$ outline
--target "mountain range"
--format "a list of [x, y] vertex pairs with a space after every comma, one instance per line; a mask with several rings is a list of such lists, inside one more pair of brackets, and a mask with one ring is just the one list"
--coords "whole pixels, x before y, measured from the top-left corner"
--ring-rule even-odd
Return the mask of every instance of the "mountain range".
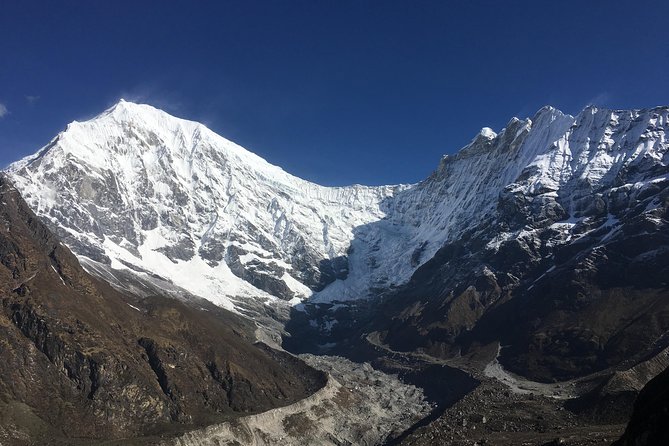
[[669, 106], [643, 110], [608, 110], [589, 106], [575, 117], [546, 106], [529, 119], [514, 118], [497, 133], [486, 127], [455, 155], [445, 155], [429, 178], [412, 185], [324, 187], [297, 178], [195, 122], [179, 119], [151, 106], [122, 101], [88, 122], [73, 122], [40, 151], [9, 166], [6, 175], [38, 217], [76, 254], [83, 267], [98, 280], [109, 282], [118, 293], [141, 297], [168, 296], [191, 305], [203, 298], [245, 320], [249, 317], [291, 351], [378, 357], [378, 352], [419, 356], [466, 370], [478, 379], [495, 378], [494, 369], [537, 383], [574, 382], [573, 411], [620, 422], [631, 414], [633, 398], [645, 383], [668, 366], [669, 290], [669, 154], [668, 150]]

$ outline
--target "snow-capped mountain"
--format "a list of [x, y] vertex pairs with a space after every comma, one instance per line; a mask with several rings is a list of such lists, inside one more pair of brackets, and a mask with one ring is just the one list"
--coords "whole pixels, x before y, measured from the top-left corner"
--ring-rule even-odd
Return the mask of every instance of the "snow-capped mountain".
[[[518, 219], [517, 225], [501, 224], [491, 232], [490, 245], [494, 248], [504, 241], [518, 237], [528, 221], [521, 221], [524, 215], [531, 213], [533, 218], [556, 224], [561, 239], [569, 240], [576, 224], [595, 220], [608, 212], [604, 197], [612, 188], [621, 192], [646, 188], [667, 179], [669, 159], [666, 136], [669, 131], [669, 108], [663, 107], [650, 110], [616, 111], [588, 107], [575, 118], [551, 107], [544, 107], [531, 119], [512, 119], [498, 135], [487, 127], [457, 154], [444, 156], [435, 172], [426, 180], [397, 192], [384, 203], [385, 218], [356, 229], [348, 280], [336, 282], [314, 297], [314, 301], [333, 300], [366, 296], [370, 286], [380, 288], [405, 283], [417, 268], [429, 260], [444, 244], [458, 240], [482, 222], [497, 223], [504, 209]], [[616, 221], [611, 220], [607, 222], [614, 230]]]
[[[666, 137], [669, 124], [669, 108], [617, 112], [588, 107], [576, 118], [546, 106], [531, 119], [513, 119], [498, 135], [487, 127], [456, 155], [444, 157], [435, 172], [421, 183], [407, 186], [364, 187], [323, 187], [295, 177], [195, 122], [180, 119], [149, 106], [122, 101], [89, 122], [74, 122], [39, 152], [8, 167], [8, 172], [28, 203], [81, 258], [108, 265], [112, 270], [129, 269], [148, 278], [159, 276], [187, 290], [231, 309], [241, 299], [300, 301], [310, 296], [315, 302], [366, 298], [404, 283], [447, 242], [455, 240], [480, 221], [497, 219], [500, 206], [540, 209], [537, 214], [557, 225], [565, 239], [578, 221], [592, 217], [592, 211], [602, 208], [601, 190], [613, 188], [637, 188], [666, 178], [668, 161]], [[492, 247], [520, 234], [524, 223], [504, 225], [490, 241]]]
[[147, 274], [159, 275], [194, 293], [230, 308], [237, 297], [301, 299], [346, 273], [346, 252], [354, 233], [352, 229], [383, 217], [381, 202], [399, 187], [366, 187], [326, 188], [296, 178], [197, 123], [176, 118], [152, 107], [122, 101], [90, 121], [72, 123], [36, 155], [9, 166], [9, 172], [32, 207], [49, 222], [78, 254], [118, 269], [128, 268]]
[[[669, 347], [669, 288], [669, 156], [668, 151], [669, 107], [638, 111], [608, 111], [590, 107], [574, 118], [549, 108], [542, 109], [531, 121], [513, 120], [498, 136], [486, 131], [458, 155], [446, 158], [432, 178], [404, 193], [396, 194], [395, 201], [423, 190], [430, 199], [409, 199], [401, 215], [408, 215], [423, 205], [431, 228], [445, 227], [450, 234], [440, 249], [415, 271], [407, 284], [389, 293], [368, 313], [366, 325], [357, 329], [378, 345], [395, 350], [427, 353], [439, 357], [461, 357], [494, 342], [505, 347], [499, 351], [499, 362], [516, 373], [540, 381], [565, 380], [644, 360]], [[311, 306], [308, 317], [316, 320], [315, 326], [324, 326], [331, 319], [339, 323], [319, 341], [326, 343], [352, 329], [343, 313]]]

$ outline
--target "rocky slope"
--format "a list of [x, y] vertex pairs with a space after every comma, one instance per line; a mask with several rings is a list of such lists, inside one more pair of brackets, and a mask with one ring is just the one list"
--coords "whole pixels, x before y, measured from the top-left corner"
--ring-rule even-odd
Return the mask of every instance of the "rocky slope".
[[639, 446], [669, 444], [669, 368], [667, 368], [642, 389], [635, 403], [631, 419], [621, 439], [614, 444], [617, 446]]
[[[348, 311], [340, 305], [306, 305], [306, 313], [295, 313], [291, 329], [299, 334], [310, 326], [320, 327], [323, 336], [311, 338], [321, 345], [352, 330], [348, 319], [368, 320], [357, 327], [363, 333], [375, 332], [393, 351], [420, 351], [438, 358], [457, 357], [480, 345], [502, 342], [501, 364], [522, 375], [542, 381], [563, 380], [605, 369], [628, 360], [638, 360], [666, 346], [669, 258], [669, 229], [667, 225], [669, 194], [669, 157], [665, 135], [669, 129], [669, 110], [665, 107], [641, 111], [611, 111], [588, 108], [575, 119], [550, 108], [543, 109], [531, 120], [514, 120], [498, 135], [485, 131], [457, 155], [445, 157], [437, 171], [425, 181], [393, 196], [398, 222], [423, 210], [423, 219], [416, 218], [413, 225], [448, 234], [439, 250], [421, 265], [404, 286], [383, 291], [384, 298]], [[367, 231], [383, 234], [388, 219], [366, 226]], [[423, 253], [415, 251], [404, 258], [420, 257]]]
[[[287, 329], [294, 335], [285, 344], [294, 351], [339, 352], [371, 346], [393, 358], [404, 354], [409, 362], [418, 360], [460, 367], [478, 376], [483, 373], [510, 388], [546, 398], [568, 398], [568, 402], [541, 404], [569, 411], [546, 424], [553, 432], [540, 437], [531, 429], [523, 434], [509, 434], [501, 424], [473, 432], [461, 428], [464, 443], [483, 440], [514, 444], [569, 432], [569, 438], [597, 431], [603, 445], [629, 417], [635, 395], [649, 379], [666, 367], [669, 323], [669, 292], [666, 279], [669, 272], [669, 158], [666, 139], [669, 111], [666, 107], [642, 111], [618, 112], [587, 109], [575, 119], [545, 108], [530, 122], [513, 121], [498, 136], [484, 132], [455, 157], [446, 157], [431, 178], [394, 196], [397, 203], [423, 189], [427, 203], [439, 196], [458, 197], [465, 163], [470, 166], [472, 203], [452, 212], [425, 215], [453, 216], [444, 227], [455, 234], [399, 288], [387, 290], [377, 300], [352, 304], [313, 302], [294, 312]], [[436, 438], [447, 439], [457, 434], [449, 417], [456, 413], [450, 410], [406, 441], [424, 445]], [[515, 412], [502, 393], [498, 406], [519, 426], [526, 424], [527, 413]], [[455, 218], [479, 212], [467, 228]], [[487, 187], [502, 184], [494, 195]], [[597, 425], [612, 424], [598, 431]], [[499, 355], [489, 354], [492, 346]]]
[[[497, 196], [488, 214], [454, 240], [449, 241], [413, 275], [409, 284], [385, 301], [387, 320], [376, 318], [386, 343], [399, 350], [421, 350], [440, 357], [459, 355], [476, 345], [499, 341], [504, 345], [500, 361], [518, 373], [539, 380], [566, 379], [600, 370], [666, 346], [665, 332], [669, 327], [669, 304], [667, 282], [669, 271], [669, 157], [665, 135], [669, 127], [669, 110], [663, 108], [638, 112], [607, 112], [587, 108], [543, 154], [537, 156]], [[496, 152], [514, 164], [527, 144], [538, 138], [531, 130], [520, 147], [506, 138], [507, 129], [483, 152], [474, 144], [458, 155], [485, 158]], [[545, 111], [538, 119], [550, 119], [552, 124], [542, 126], [541, 139], [553, 133], [551, 127], [564, 128], [565, 117], [556, 111]], [[450, 165], [456, 165], [446, 158], [439, 172], [445, 185], [451, 182]], [[509, 129], [518, 136], [517, 123]]]
[[160, 433], [164, 435], [290, 404], [313, 393], [325, 384], [325, 376], [285, 353], [275, 351], [261, 344], [253, 345], [255, 324], [202, 300], [188, 304], [160, 296], [141, 299], [122, 294], [84, 272], [75, 257], [40, 221], [4, 177], [0, 177], [0, 336], [0, 443], [5, 444], [92, 444], [95, 439], [133, 438]]

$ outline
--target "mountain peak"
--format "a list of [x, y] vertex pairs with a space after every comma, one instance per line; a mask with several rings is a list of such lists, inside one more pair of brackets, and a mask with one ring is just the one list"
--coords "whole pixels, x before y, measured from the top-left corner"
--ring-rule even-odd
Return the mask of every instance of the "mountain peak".
[[116, 112], [120, 112], [126, 110], [139, 106], [139, 104], [132, 102], [127, 101], [123, 98], [120, 99], [100, 115], [103, 115]]
[[491, 128], [487, 127], [483, 127], [479, 132], [479, 136], [483, 137], [483, 138], [491, 140], [495, 138], [497, 135]]
[[551, 122], [561, 118], [566, 117], [573, 119], [572, 116], [564, 113], [560, 110], [550, 105], [546, 105], [538, 110], [531, 119], [533, 126], [538, 125], [543, 126], [547, 125]]
[[[236, 299], [279, 297], [283, 299], [304, 298], [342, 275], [339, 268], [330, 265], [330, 260], [345, 256], [354, 227], [382, 218], [381, 201], [393, 193], [395, 187], [370, 187], [358, 186], [326, 188], [295, 177], [196, 122], [178, 118], [151, 106], [122, 100], [93, 119], [72, 124], [44, 149], [40, 158], [33, 157], [14, 164], [9, 170], [39, 177], [26, 193], [28, 200], [40, 200], [42, 208], [64, 213], [60, 206], [66, 203], [71, 215], [77, 215], [75, 235], [66, 227], [64, 237], [82, 255], [112, 267], [150, 271], [188, 289], [196, 286], [194, 293], [231, 309]], [[40, 189], [46, 181], [59, 193], [42, 199]]]
[[150, 105], [128, 101], [121, 97], [119, 101], [100, 114], [93, 118], [91, 121], [110, 116], [121, 120], [125, 120], [138, 116], [136, 115], [157, 114], [163, 114], [172, 117], [172, 116], [161, 110]]

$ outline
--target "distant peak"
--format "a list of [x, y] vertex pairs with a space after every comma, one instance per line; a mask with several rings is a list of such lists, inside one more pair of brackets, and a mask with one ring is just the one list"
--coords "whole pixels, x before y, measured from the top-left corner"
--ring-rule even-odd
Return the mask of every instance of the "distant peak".
[[542, 107], [537, 111], [532, 119], [533, 123], [534, 122], [538, 121], [541, 117], [546, 116], [553, 116], [557, 114], [561, 114], [563, 113], [554, 107], [549, 105], [547, 105]]
[[130, 105], [136, 105], [131, 102], [126, 101], [124, 98], [120, 98], [111, 108], [111, 109], [115, 109], [126, 108]]
[[121, 97], [116, 103], [106, 110], [106, 114], [107, 113], [115, 111], [129, 110], [146, 109], [159, 110], [154, 107], [150, 106], [150, 105], [127, 100]]
[[554, 107], [550, 105], [546, 105], [542, 107], [537, 111], [537, 114], [547, 113], [551, 113], [559, 110]]
[[481, 144], [486, 144], [496, 138], [497, 134], [491, 128], [487, 127], [483, 127], [475, 137], [471, 140], [470, 146], [475, 146]]
[[122, 112], [126, 111], [129, 107], [129, 105], [135, 105], [131, 103], [122, 98], [120, 100], [113, 105], [100, 115], [101, 116]]
[[546, 105], [539, 109], [532, 118], [531, 121], [533, 125], [539, 124], [543, 121], [544, 124], [547, 124], [555, 120], [566, 116], [573, 119], [570, 115], [567, 115], [558, 109], [550, 105]]
[[164, 117], [168, 116], [177, 119], [177, 118], [165, 112], [150, 105], [129, 101], [123, 98], [121, 98], [112, 106], [91, 120], [106, 119], [110, 118], [116, 121], [122, 122], [127, 121], [135, 121], [139, 119], [145, 119], [150, 116], [159, 116]]
[[[593, 104], [589, 104], [584, 108], [583, 113], [595, 114], [596, 114], [600, 111], [600, 107], [597, 106]], [[601, 110], [604, 111], [604, 109]]]
[[529, 118], [521, 119], [517, 117], [513, 116], [508, 122], [500, 134], [503, 133], [507, 132], [514, 129], [518, 129], [519, 126], [531, 126], [531, 121]]
[[[497, 133], [488, 127], [483, 127], [475, 137], [471, 141], [468, 145], [463, 148], [456, 154], [456, 158], [460, 158], [477, 154], [484, 150], [488, 150], [491, 146], [493, 140], [497, 137]], [[442, 164], [453, 157], [446, 155], [442, 159]]]
[[483, 127], [479, 132], [479, 136], [490, 140], [495, 138], [498, 135], [491, 128], [487, 127]]

